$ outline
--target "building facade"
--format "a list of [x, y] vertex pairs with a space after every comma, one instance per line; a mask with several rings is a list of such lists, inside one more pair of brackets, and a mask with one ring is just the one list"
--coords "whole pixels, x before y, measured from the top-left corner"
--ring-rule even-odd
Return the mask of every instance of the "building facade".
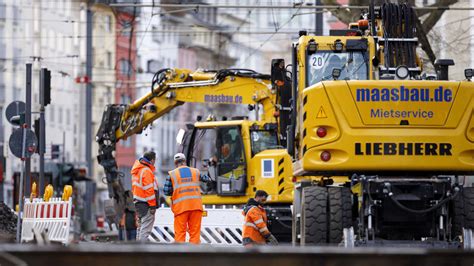
[[[100, 125], [103, 113], [106, 105], [116, 103], [115, 86], [117, 85], [115, 77], [116, 61], [116, 20], [112, 9], [104, 4], [96, 4], [91, 7], [93, 14], [93, 64], [92, 77], [91, 81], [93, 86], [92, 120], [93, 126], [92, 128], [93, 134], [96, 134]], [[93, 171], [90, 176], [97, 184], [98, 190], [107, 190], [106, 184], [102, 182], [102, 178], [105, 176], [103, 167], [99, 165], [96, 158], [98, 153], [98, 147], [95, 141], [92, 145], [92, 159]]]
[[[116, 81], [115, 96], [115, 103], [128, 104], [132, 103], [137, 98], [136, 85], [137, 60], [136, 51], [136, 19], [139, 15], [137, 8], [132, 8], [133, 12], [127, 9], [118, 9], [116, 12], [116, 20], [115, 27], [116, 31], [115, 58], [115, 77]], [[127, 183], [131, 182], [130, 170], [135, 160], [136, 148], [136, 137], [132, 136], [124, 140], [118, 141], [116, 148], [116, 159], [119, 170], [124, 173], [124, 180]]]
[[[81, 120], [83, 101], [80, 88], [75, 82], [75, 78], [81, 70], [81, 34], [86, 33], [81, 31], [81, 3], [74, 1], [26, 1], [1, 0], [0, 5], [0, 37], [2, 45], [0, 53], [0, 101], [1, 109], [14, 100], [25, 101], [25, 63], [33, 63], [32, 98], [32, 112], [39, 112], [39, 70], [44, 67], [50, 69], [52, 78], [51, 104], [45, 108], [46, 128], [46, 162], [52, 162], [50, 146], [58, 143], [64, 150], [63, 154], [65, 160], [79, 164], [85, 162], [84, 151], [79, 140], [84, 138], [83, 124]], [[12, 205], [13, 187], [12, 174], [20, 171], [21, 161], [12, 155], [8, 147], [8, 139], [13, 129], [2, 114], [3, 155], [5, 156], [5, 164], [4, 193], [6, 202]], [[39, 172], [38, 155], [33, 155], [31, 171]], [[32, 117], [32, 122], [39, 116], [34, 113]]]

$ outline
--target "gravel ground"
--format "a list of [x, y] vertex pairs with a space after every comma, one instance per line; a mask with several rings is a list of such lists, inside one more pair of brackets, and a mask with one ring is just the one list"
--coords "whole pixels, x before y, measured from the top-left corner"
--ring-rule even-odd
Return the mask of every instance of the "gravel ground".
[[15, 240], [16, 230], [17, 216], [10, 207], [7, 206], [4, 202], [0, 202], [0, 242], [12, 242]]

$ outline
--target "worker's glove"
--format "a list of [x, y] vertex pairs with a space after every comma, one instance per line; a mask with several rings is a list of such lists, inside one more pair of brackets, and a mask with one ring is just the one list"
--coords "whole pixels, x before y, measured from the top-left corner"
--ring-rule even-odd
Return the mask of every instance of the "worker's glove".
[[266, 239], [266, 242], [270, 245], [278, 245], [278, 241], [274, 235], [270, 234]]

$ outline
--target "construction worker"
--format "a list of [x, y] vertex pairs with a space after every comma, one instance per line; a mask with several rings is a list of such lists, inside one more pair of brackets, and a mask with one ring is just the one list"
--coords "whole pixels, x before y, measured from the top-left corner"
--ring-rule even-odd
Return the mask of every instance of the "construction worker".
[[156, 157], [155, 152], [151, 151], [145, 153], [142, 157], [135, 162], [131, 170], [132, 180], [132, 190], [136, 211], [138, 215], [139, 221], [137, 236], [137, 240], [142, 241], [147, 241], [150, 234], [153, 228], [155, 216], [155, 212], [158, 207], [157, 200], [158, 202], [158, 189], [154, 174], [155, 168], [154, 166]]
[[[122, 241], [135, 241], [137, 238], [138, 218], [136, 214], [135, 205], [132, 203], [126, 205], [126, 207], [123, 215], [120, 221], [119, 226], [119, 240]], [[127, 197], [132, 197], [131, 192], [132, 191], [126, 191]]]
[[267, 192], [261, 190], [257, 190], [254, 198], [249, 199], [247, 203], [244, 207], [243, 214], [245, 216], [243, 229], [242, 236], [243, 245], [247, 247], [254, 245], [262, 245], [267, 243], [273, 245], [277, 245], [278, 243], [277, 239], [272, 235], [268, 229], [267, 224], [267, 216], [263, 206], [266, 201], [268, 196]]
[[190, 237], [189, 242], [195, 244], [200, 244], [200, 235], [202, 215], [203, 210], [201, 196], [200, 181], [206, 182], [210, 182], [209, 176], [201, 175], [200, 170], [186, 166], [186, 159], [185, 155], [181, 153], [177, 153], [174, 157], [174, 161], [176, 169], [170, 171], [164, 186], [164, 194], [171, 197], [171, 208], [174, 214], [174, 220], [175, 242], [185, 242], [186, 234], [188, 230]]

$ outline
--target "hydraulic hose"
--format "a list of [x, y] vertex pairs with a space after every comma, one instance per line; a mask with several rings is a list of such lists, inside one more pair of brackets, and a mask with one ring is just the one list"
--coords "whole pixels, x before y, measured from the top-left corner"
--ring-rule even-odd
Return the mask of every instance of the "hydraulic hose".
[[390, 38], [405, 38], [410, 39], [414, 37], [415, 25], [415, 14], [412, 7], [407, 3], [399, 5], [386, 2], [382, 6], [381, 10], [382, 18], [382, 24], [384, 32], [384, 59], [386, 68], [391, 68], [403, 65], [410, 67], [415, 67], [416, 65], [415, 55], [416, 43], [405, 41], [389, 41]]
[[442, 200], [437, 204], [429, 208], [422, 210], [418, 210], [412, 209], [407, 207], [402, 204], [392, 196], [390, 196], [390, 198], [395, 204], [396, 205], [403, 210], [408, 212], [418, 214], [422, 214], [430, 212], [435, 210], [439, 208], [450, 200], [454, 198], [458, 195], [459, 191], [455, 191], [455, 192], [453, 195]]

